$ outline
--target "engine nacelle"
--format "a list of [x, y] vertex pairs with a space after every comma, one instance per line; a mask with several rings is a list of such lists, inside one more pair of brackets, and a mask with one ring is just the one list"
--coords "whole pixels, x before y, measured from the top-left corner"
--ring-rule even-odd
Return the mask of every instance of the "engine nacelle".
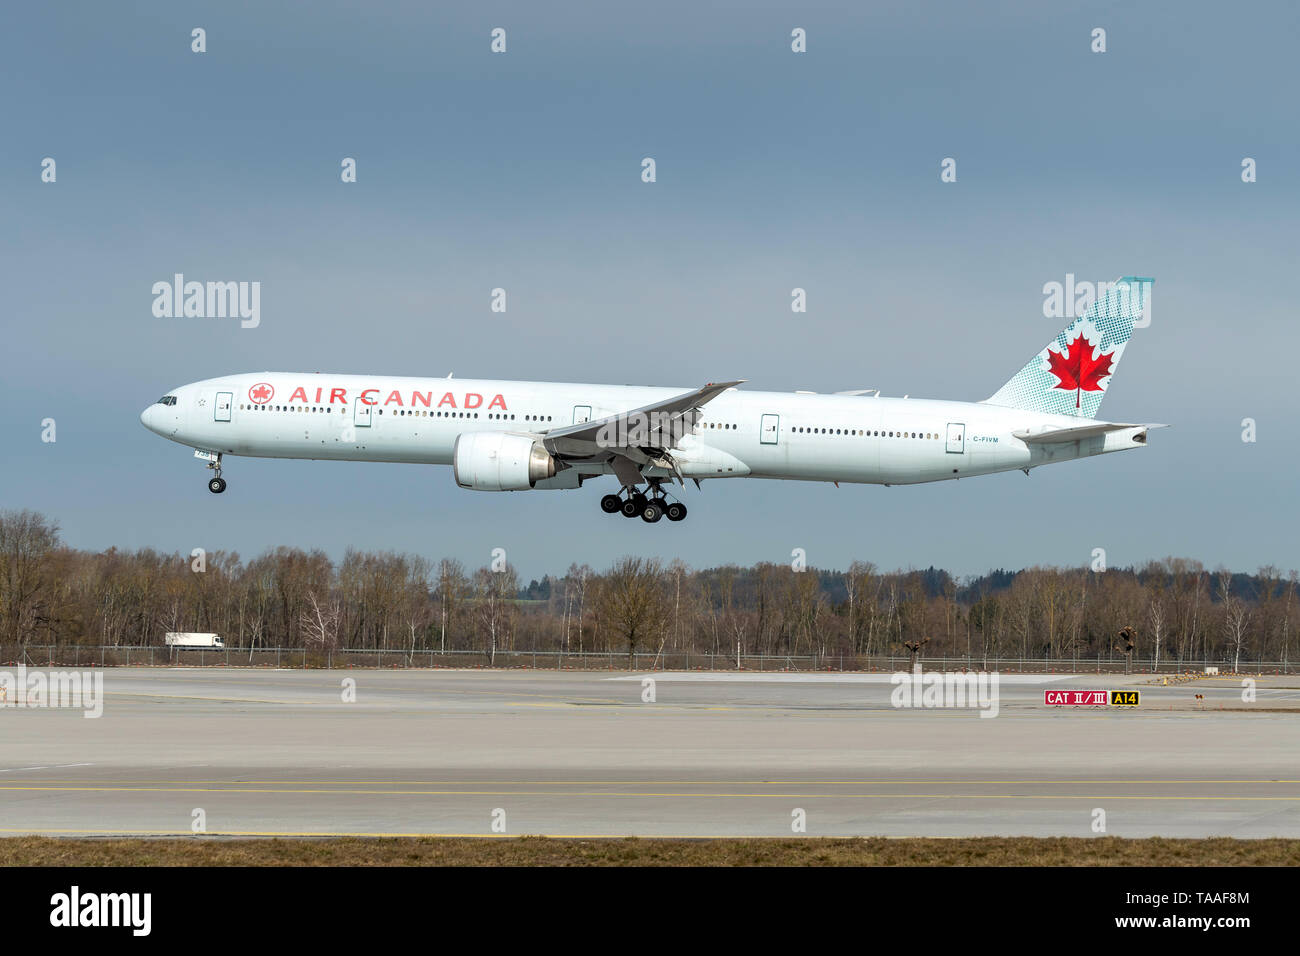
[[493, 432], [472, 432], [459, 435], [454, 446], [453, 469], [456, 482], [460, 487], [483, 491], [504, 491], [529, 490], [538, 482], [555, 476], [557, 469], [555, 460], [540, 443], [530, 436]]

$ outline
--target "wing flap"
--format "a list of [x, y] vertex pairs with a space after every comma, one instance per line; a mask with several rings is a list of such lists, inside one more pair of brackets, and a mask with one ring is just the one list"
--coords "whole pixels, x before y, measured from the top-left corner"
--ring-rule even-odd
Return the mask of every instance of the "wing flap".
[[693, 433], [700, 409], [719, 394], [742, 383], [744, 379], [710, 384], [657, 402], [595, 420], [562, 427], [549, 431], [544, 438], [545, 447], [554, 454], [583, 456], [601, 452], [621, 454], [630, 449], [653, 448], [671, 449], [682, 436]]

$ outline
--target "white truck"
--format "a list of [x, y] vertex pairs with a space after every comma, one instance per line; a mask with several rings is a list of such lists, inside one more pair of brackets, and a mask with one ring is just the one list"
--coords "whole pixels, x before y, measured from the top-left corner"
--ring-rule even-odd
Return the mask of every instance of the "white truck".
[[181, 632], [166, 632], [165, 637], [165, 645], [179, 649], [192, 648], [200, 648], [211, 649], [224, 647], [222, 639], [215, 633]]

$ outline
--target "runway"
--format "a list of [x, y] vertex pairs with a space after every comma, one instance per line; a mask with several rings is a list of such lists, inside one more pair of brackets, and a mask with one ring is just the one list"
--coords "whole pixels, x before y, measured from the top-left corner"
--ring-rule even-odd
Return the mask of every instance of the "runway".
[[[813, 836], [1091, 836], [1100, 810], [1109, 836], [1300, 837], [1300, 678], [1260, 678], [1257, 701], [1243, 703], [1240, 680], [1221, 678], [1165, 687], [1126, 677], [1001, 675], [997, 718], [985, 719], [974, 709], [897, 709], [891, 705], [889, 675], [662, 674], [526, 671], [284, 671], [205, 668], [108, 668], [102, 717], [87, 720], [74, 709], [0, 709], [0, 833], [65, 835], [188, 834], [199, 817], [207, 833], [227, 835], [319, 835], [790, 836], [801, 818]], [[1043, 705], [1044, 689], [1139, 689], [1142, 704], [1134, 709], [1053, 708]], [[654, 677], [654, 702], [643, 701], [643, 676]], [[355, 681], [355, 700], [345, 701], [348, 680]]]

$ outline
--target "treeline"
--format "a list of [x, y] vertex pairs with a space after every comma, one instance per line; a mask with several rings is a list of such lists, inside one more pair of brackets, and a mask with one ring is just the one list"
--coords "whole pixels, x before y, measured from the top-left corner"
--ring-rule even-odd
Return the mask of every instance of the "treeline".
[[844, 572], [773, 564], [693, 569], [684, 564], [629, 556], [600, 571], [574, 563], [564, 574], [522, 584], [504, 556], [478, 568], [406, 554], [349, 551], [337, 563], [318, 550], [279, 547], [247, 560], [232, 552], [165, 554], [153, 550], [88, 552], [65, 547], [51, 521], [31, 511], [0, 511], [0, 644], [160, 645], [166, 631], [217, 631], [231, 648], [481, 650], [490, 662], [500, 650], [703, 653], [872, 657], [903, 655], [969, 657], [974, 664], [997, 659], [1132, 659], [1165, 663], [1291, 661], [1298, 574], [1263, 566], [1254, 575], [1207, 569], [1195, 561], [1175, 557], [1124, 570], [1031, 567], [959, 581], [940, 569], [885, 571], [859, 560]]

